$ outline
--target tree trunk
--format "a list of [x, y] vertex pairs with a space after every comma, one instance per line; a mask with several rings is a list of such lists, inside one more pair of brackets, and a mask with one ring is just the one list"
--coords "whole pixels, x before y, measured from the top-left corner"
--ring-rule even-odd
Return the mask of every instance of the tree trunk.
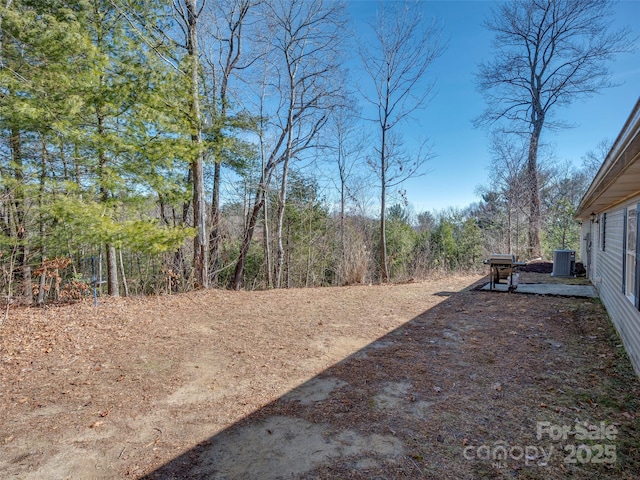
[[[108, 295], [117, 297], [119, 296], [118, 275], [115, 247], [111, 245], [107, 242], [105, 245], [107, 265], [107, 286]], [[105, 185], [104, 173], [107, 163], [107, 154], [101, 146], [98, 155], [98, 167], [100, 186], [100, 194], [102, 202], [107, 203], [109, 199], [109, 192]], [[101, 138], [105, 136], [104, 118], [100, 111], [96, 111], [98, 134]]]
[[118, 269], [116, 250], [115, 246], [108, 243], [105, 246], [106, 251], [107, 269], [107, 279], [108, 295], [115, 297], [119, 297], [119, 286], [117, 269]]
[[40, 276], [39, 286], [37, 300], [37, 304], [40, 305], [44, 305], [44, 301], [46, 286], [46, 268], [44, 268], [44, 263], [46, 259], [46, 258], [43, 257], [43, 268], [42, 272]]
[[123, 259], [122, 250], [120, 249], [118, 253], [119, 253], [119, 259], [122, 279], [124, 291], [124, 294], [127, 298], [129, 295], [128, 285], [127, 283]]
[[194, 279], [196, 288], [207, 288], [209, 283], [208, 272], [208, 238], [206, 232], [206, 208], [204, 182], [201, 119], [199, 95], [199, 58], [197, 28], [198, 14], [195, 0], [185, 0], [187, 11], [188, 40], [187, 45], [191, 64], [190, 77], [191, 89], [190, 93], [192, 130], [191, 139], [197, 152], [196, 158], [192, 163], [194, 226], [197, 232], [194, 238]]
[[100, 295], [102, 295], [103, 275], [102, 247], [99, 248], [98, 259], [98, 268], [97, 285]]
[[[189, 278], [188, 267], [185, 260], [184, 249], [181, 247], [174, 252], [173, 259], [173, 266], [172, 270], [175, 275], [180, 275], [183, 281], [183, 286], [186, 282], [185, 281]], [[178, 292], [180, 283], [177, 281], [171, 283], [173, 292]]]
[[307, 263], [306, 274], [305, 287], [310, 287], [310, 278], [315, 287], [315, 276], [312, 271], [313, 259], [312, 239], [313, 237], [313, 228], [314, 208], [313, 210], [315, 199], [313, 195], [310, 202], [308, 231], [307, 250]]
[[231, 285], [233, 290], [240, 290], [242, 285], [242, 281], [246, 259], [260, 212], [264, 204], [264, 197], [265, 193], [262, 187], [260, 185], [256, 194], [255, 202], [248, 219], [243, 240], [241, 246], [239, 255]]
[[284, 53], [287, 64], [289, 85], [288, 91], [289, 99], [287, 122], [287, 138], [284, 156], [282, 178], [277, 216], [277, 246], [276, 269], [276, 288], [281, 288], [283, 263], [284, 263], [284, 249], [282, 236], [283, 223], [286, 204], [287, 192], [287, 186], [289, 163], [292, 154], [293, 136], [294, 113], [296, 98], [296, 75], [298, 67], [291, 59], [289, 50], [285, 50]]
[[[233, 5], [232, 9], [237, 15], [234, 20], [230, 20], [234, 15], [230, 11], [229, 25], [230, 29], [228, 42], [225, 42], [228, 47], [220, 84], [219, 100], [220, 110], [219, 115], [223, 122], [226, 122], [228, 101], [227, 95], [228, 83], [232, 73], [236, 67], [242, 52], [242, 27], [249, 10], [254, 4], [249, 0], [243, 0]], [[210, 277], [212, 285], [218, 285], [218, 272], [220, 245], [220, 198], [221, 168], [222, 158], [217, 158], [215, 164], [214, 171], [211, 230], [209, 239], [210, 243]], [[216, 127], [214, 138], [216, 142], [224, 140], [221, 127]], [[213, 104], [215, 109], [215, 87], [214, 85]]]
[[273, 288], [273, 276], [271, 255], [270, 240], [270, 235], [268, 209], [269, 202], [268, 191], [265, 195], [264, 207], [264, 211], [263, 238], [264, 246], [265, 268], [265, 272], [267, 288], [269, 289]]
[[531, 259], [541, 257], [540, 230], [540, 203], [538, 173], [537, 160], [539, 141], [543, 123], [541, 119], [535, 121], [529, 144], [527, 167], [527, 172], [530, 201], [529, 224], [528, 232], [529, 254]]
[[221, 172], [221, 164], [217, 160], [214, 167], [214, 174], [211, 215], [211, 228], [209, 240], [210, 250], [210, 269], [209, 273], [210, 277], [210, 282], [212, 286], [217, 286], [218, 282], [218, 272], [220, 241], [220, 194]]
[[[189, 281], [192, 271], [190, 265], [186, 262], [185, 248], [181, 245], [176, 251], [174, 257], [174, 273], [181, 275], [183, 281], [183, 285], [188, 288]], [[188, 224], [190, 211], [193, 197], [183, 202], [181, 216], [177, 216], [173, 211], [174, 225], [184, 226]], [[193, 180], [193, 172], [191, 168], [188, 168], [186, 181], [187, 185], [191, 184]], [[175, 286], [175, 292], [177, 290], [177, 282]], [[176, 222], [176, 217], [179, 220]]]
[[286, 242], [287, 246], [286, 250], [287, 254], [286, 269], [286, 288], [291, 288], [291, 259], [292, 249], [290, 245], [291, 241], [291, 225], [288, 221], [287, 228], [287, 240]]
[[206, 232], [206, 209], [204, 199], [204, 176], [202, 159], [200, 158], [192, 164], [194, 181], [194, 225], [196, 229], [196, 235], [194, 238], [194, 260], [195, 288], [208, 288], [208, 244]]
[[340, 237], [341, 253], [341, 257], [344, 261], [345, 251], [345, 206], [346, 202], [345, 195], [345, 182], [343, 178], [341, 178], [341, 182], [340, 215]]
[[16, 250], [17, 276], [22, 288], [22, 296], [25, 303], [29, 304], [33, 303], [33, 296], [31, 268], [29, 262], [29, 249], [27, 244], [28, 238], [26, 220], [26, 207], [25, 180], [23, 167], [22, 146], [22, 141], [20, 132], [16, 129], [12, 127], [9, 140], [14, 168], [14, 175], [16, 182], [14, 202], [15, 216]]
[[74, 146], [74, 154], [73, 158], [74, 164], [74, 181], [79, 187], [82, 183], [81, 160], [81, 156], [79, 152], [79, 148], [77, 142]]
[[287, 154], [283, 165], [283, 169], [277, 216], [277, 233], [276, 276], [276, 288], [281, 288], [282, 284], [282, 277], [284, 261], [283, 228], [284, 215], [285, 211], [287, 194], [287, 182], [289, 161], [289, 157]]
[[344, 281], [344, 274], [346, 270], [346, 259], [345, 236], [345, 215], [346, 195], [345, 188], [346, 179], [345, 170], [343, 165], [340, 150], [339, 152], [339, 162], [338, 160], [340, 179], [340, 267], [338, 270], [338, 285], [342, 285]]
[[37, 305], [43, 305], [45, 296], [46, 274], [45, 262], [46, 260], [46, 243], [45, 238], [46, 230], [46, 226], [44, 218], [44, 203], [45, 185], [47, 177], [47, 151], [45, 138], [43, 135], [42, 140], [41, 169], [39, 183], [38, 201], [39, 207], [40, 227], [41, 255], [42, 273], [40, 279], [37, 300]]
[[511, 198], [510, 200], [511, 193], [509, 193], [509, 198], [507, 202], [507, 253], [513, 253], [512, 246], [512, 209], [513, 211], [512, 205]]
[[386, 174], [386, 163], [387, 161], [385, 153], [386, 143], [386, 130], [383, 126], [382, 132], [381, 153], [381, 198], [380, 231], [380, 241], [381, 283], [387, 283], [389, 276], [387, 261], [386, 228], [386, 189], [387, 185]]

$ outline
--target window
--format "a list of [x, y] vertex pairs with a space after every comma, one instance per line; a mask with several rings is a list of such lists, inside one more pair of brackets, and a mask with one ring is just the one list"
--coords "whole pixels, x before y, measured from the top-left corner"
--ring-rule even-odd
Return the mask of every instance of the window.
[[605, 252], [606, 238], [606, 229], [607, 213], [602, 213], [600, 219], [600, 232], [601, 236], [600, 240], [601, 250]]

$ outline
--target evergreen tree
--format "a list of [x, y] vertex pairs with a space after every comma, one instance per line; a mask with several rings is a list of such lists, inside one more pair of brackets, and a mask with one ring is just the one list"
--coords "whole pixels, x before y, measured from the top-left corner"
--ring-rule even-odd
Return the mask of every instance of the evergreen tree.
[[27, 303], [32, 303], [31, 263], [33, 259], [32, 244], [37, 241], [32, 210], [36, 204], [44, 204], [45, 200], [36, 196], [45, 194], [45, 188], [35, 189], [38, 170], [40, 179], [46, 178], [49, 159], [49, 144], [58, 141], [69, 129], [69, 119], [78, 113], [80, 105], [79, 98], [72, 92], [75, 76], [87, 69], [86, 55], [87, 44], [82, 33], [81, 21], [83, 13], [83, 3], [79, 1], [56, 2], [15, 0], [0, 7], [1, 28], [0, 36], [0, 144], [2, 185], [6, 200], [2, 205], [3, 215], [2, 231], [9, 249], [10, 267], [7, 282], [11, 285], [15, 266], [22, 295]]

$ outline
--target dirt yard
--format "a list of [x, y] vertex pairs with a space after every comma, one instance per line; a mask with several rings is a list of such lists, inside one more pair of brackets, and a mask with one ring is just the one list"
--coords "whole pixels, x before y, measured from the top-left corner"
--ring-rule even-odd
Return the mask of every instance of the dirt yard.
[[177, 296], [103, 300], [96, 309], [91, 302], [56, 307], [12, 310], [0, 331], [0, 479], [330, 479], [485, 479], [639, 478], [640, 466], [640, 385], [599, 301], [477, 291], [478, 275], [399, 285], [254, 292], [206, 291]]

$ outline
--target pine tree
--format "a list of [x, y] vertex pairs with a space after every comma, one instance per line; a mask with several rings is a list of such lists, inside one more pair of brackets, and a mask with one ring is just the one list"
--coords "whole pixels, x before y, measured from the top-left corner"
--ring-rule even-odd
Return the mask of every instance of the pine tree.
[[[58, 137], [67, 127], [67, 120], [77, 112], [78, 100], [70, 91], [75, 71], [82, 69], [83, 49], [86, 45], [82, 36], [79, 20], [82, 10], [81, 2], [7, 1], [1, 8], [0, 49], [0, 139], [2, 187], [7, 200], [2, 206], [4, 215], [2, 229], [9, 246], [10, 267], [16, 266], [16, 274], [25, 301], [30, 304], [33, 300], [31, 274], [32, 252], [31, 245], [36, 244], [32, 208], [43, 200], [34, 198], [46, 194], [44, 189], [35, 189], [35, 171], [38, 165], [46, 166], [48, 140]], [[13, 268], [9, 268], [9, 284], [13, 279]]]

